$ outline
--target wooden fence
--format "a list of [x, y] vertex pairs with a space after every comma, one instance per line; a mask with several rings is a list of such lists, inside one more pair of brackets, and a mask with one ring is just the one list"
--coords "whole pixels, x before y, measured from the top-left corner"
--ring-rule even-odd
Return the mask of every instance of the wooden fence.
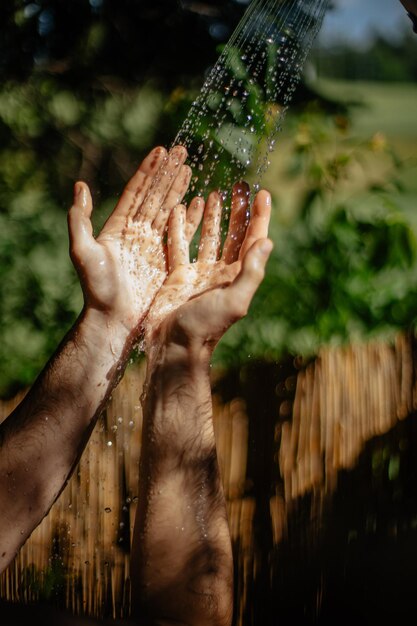
[[[65, 489], [47, 516], [27, 541], [10, 567], [0, 577], [0, 598], [17, 603], [27, 603], [47, 597], [76, 615], [123, 618], [129, 615], [129, 548], [137, 501], [138, 470], [141, 442], [142, 413], [139, 400], [144, 376], [144, 365], [131, 365], [114, 393], [108, 407], [98, 422], [79, 464]], [[267, 418], [272, 422], [274, 435], [272, 462], [276, 469], [274, 484], [268, 486], [269, 513], [267, 521], [274, 548], [285, 540], [289, 516], [296, 502], [306, 494], [314, 494], [315, 506], [331, 497], [336, 489], [339, 471], [353, 468], [365, 444], [373, 438], [387, 432], [416, 409], [417, 399], [413, 338], [401, 334], [393, 344], [376, 342], [339, 348], [326, 348], [310, 363], [297, 366], [279, 382], [286, 394], [275, 393], [276, 401]], [[257, 493], [252, 490], [249, 468], [251, 421], [257, 419], [243, 392], [226, 403], [220, 393], [213, 392], [215, 433], [221, 470], [228, 506], [230, 526], [234, 549], [236, 577], [236, 626], [246, 625], [253, 586], [262, 566], [262, 556], [254, 521], [260, 505]], [[5, 418], [20, 400], [21, 396], [0, 406], [0, 420]], [[264, 450], [257, 448], [256, 455], [264, 455]], [[265, 449], [271, 450], [270, 442], [265, 442]]]

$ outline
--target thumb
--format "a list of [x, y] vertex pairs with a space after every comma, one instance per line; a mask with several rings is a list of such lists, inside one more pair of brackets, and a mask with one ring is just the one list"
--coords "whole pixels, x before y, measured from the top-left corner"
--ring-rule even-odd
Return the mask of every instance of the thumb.
[[265, 275], [265, 267], [273, 247], [273, 242], [269, 239], [259, 239], [249, 249], [244, 257], [241, 270], [234, 281], [227, 289], [227, 293], [230, 303], [234, 303], [239, 309], [239, 316], [243, 317], [247, 312], [254, 296]]
[[70, 244], [70, 251], [71, 257], [80, 260], [86, 251], [91, 245], [94, 240], [93, 235], [93, 230], [91, 220], [91, 216], [93, 208], [91, 193], [87, 184], [82, 182], [76, 182], [74, 186], [74, 198], [73, 203], [68, 213], [68, 224]]

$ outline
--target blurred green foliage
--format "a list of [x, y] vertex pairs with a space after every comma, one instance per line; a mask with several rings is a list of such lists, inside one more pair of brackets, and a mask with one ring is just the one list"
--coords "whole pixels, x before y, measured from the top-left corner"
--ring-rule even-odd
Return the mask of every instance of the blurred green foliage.
[[316, 48], [311, 56], [311, 60], [315, 65], [320, 76], [337, 79], [354, 80], [366, 80], [400, 82], [415, 82], [417, 78], [417, 40], [410, 27], [403, 36], [395, 40], [388, 39], [381, 35], [373, 37], [368, 45], [356, 46], [342, 42], [338, 45], [330, 47]]
[[[74, 271], [69, 260], [66, 212], [71, 203], [73, 182], [80, 177], [92, 186], [97, 210], [93, 219], [97, 229], [116, 202], [115, 188], [121, 189], [135, 169], [134, 156], [142, 153], [143, 147], [153, 143], [157, 124], [161, 118], [164, 105], [161, 93], [146, 85], [141, 89], [126, 89], [121, 93], [102, 93], [90, 102], [85, 93], [72, 90], [47, 74], [36, 73], [23, 83], [8, 81], [0, 89], [0, 134], [3, 138], [0, 153], [0, 270], [1, 274], [0, 301], [0, 358], [3, 364], [0, 382], [0, 393], [11, 393], [17, 387], [29, 384], [53, 351], [81, 309], [81, 295]], [[107, 184], [100, 179], [108, 170]], [[101, 200], [101, 190], [106, 200]]]
[[[14, 0], [1, 6], [2, 28], [0, 32], [0, 259], [1, 284], [0, 291], [0, 396], [9, 395], [32, 382], [76, 318], [82, 307], [81, 289], [69, 259], [66, 213], [71, 203], [73, 183], [78, 179], [86, 180], [92, 190], [95, 207], [93, 221], [96, 232], [114, 205], [120, 192], [142, 158], [153, 145], [172, 141], [179, 121], [188, 109], [207, 63], [215, 58], [218, 41], [212, 40], [208, 32], [210, 22], [174, 3], [168, 9], [164, 3], [147, 0], [141, 3], [76, 0], [70, 3]], [[235, 15], [229, 6], [219, 9], [212, 19], [236, 20], [245, 8], [234, 6]], [[194, 42], [202, 53], [189, 57], [188, 46]]]
[[[360, 144], [350, 136], [348, 120], [308, 112], [291, 120], [287, 133], [291, 138], [286, 148], [284, 173], [277, 182], [277, 190], [274, 196], [275, 211], [272, 236], [275, 244], [266, 277], [255, 297], [250, 315], [230, 330], [218, 348], [216, 355], [219, 364], [237, 365], [251, 358], [276, 360], [289, 353], [307, 357], [316, 354], [320, 346], [375, 337], [391, 338], [400, 330], [415, 328], [417, 309], [417, 233], [415, 225], [401, 205], [403, 190], [401, 178], [405, 166], [392, 150], [382, 135], [378, 133], [368, 141]], [[285, 220], [279, 220], [280, 187], [285, 179], [290, 180], [298, 191], [293, 203], [291, 216]], [[366, 169], [372, 162], [374, 166], [381, 159], [384, 163], [383, 174], [379, 176]]]

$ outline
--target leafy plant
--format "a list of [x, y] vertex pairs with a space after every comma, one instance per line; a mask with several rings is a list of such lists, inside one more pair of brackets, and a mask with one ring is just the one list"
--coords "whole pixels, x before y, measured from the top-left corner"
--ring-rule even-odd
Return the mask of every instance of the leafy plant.
[[[308, 114], [294, 121], [286, 161], [287, 177], [296, 183], [298, 194], [294, 196], [291, 219], [280, 223], [278, 213], [274, 214], [273, 235], [275, 246], [266, 277], [257, 294], [249, 317], [232, 328], [219, 346], [216, 355], [218, 363], [236, 364], [249, 358], [278, 359], [285, 353], [313, 356], [321, 345], [377, 336], [390, 337], [401, 329], [413, 329], [416, 324], [417, 300], [417, 235], [415, 226], [399, 202], [402, 192], [400, 177], [403, 167], [380, 134], [359, 146], [352, 140], [340, 120], [330, 123], [328, 118]], [[383, 160], [384, 167], [379, 175], [366, 170], [366, 163]], [[280, 204], [275, 193], [275, 207]]]

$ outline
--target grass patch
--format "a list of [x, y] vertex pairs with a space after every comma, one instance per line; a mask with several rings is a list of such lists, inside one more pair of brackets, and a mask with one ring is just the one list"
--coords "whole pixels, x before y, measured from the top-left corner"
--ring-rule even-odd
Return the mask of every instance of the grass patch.
[[[403, 183], [403, 190], [400, 195], [396, 194], [396, 200], [412, 216], [417, 228], [417, 215], [414, 217], [417, 200], [417, 85], [413, 84], [341, 81], [321, 78], [315, 85], [319, 93], [350, 105], [351, 123], [348, 133], [353, 143], [360, 145], [379, 133], [385, 136], [389, 145], [405, 166], [396, 176]], [[265, 176], [264, 185], [281, 196], [284, 210], [286, 205], [294, 206], [294, 194], [298, 193], [282, 173], [286, 166], [293, 132], [289, 123], [284, 125], [283, 136], [275, 154], [271, 156], [271, 169]], [[390, 176], [389, 160], [378, 154], [368, 156], [366, 162], [362, 163], [364, 177], [381, 183]], [[355, 181], [349, 180], [351, 191], [355, 193]], [[288, 122], [292, 118], [290, 109]], [[339, 141], [335, 134], [335, 145]]]

